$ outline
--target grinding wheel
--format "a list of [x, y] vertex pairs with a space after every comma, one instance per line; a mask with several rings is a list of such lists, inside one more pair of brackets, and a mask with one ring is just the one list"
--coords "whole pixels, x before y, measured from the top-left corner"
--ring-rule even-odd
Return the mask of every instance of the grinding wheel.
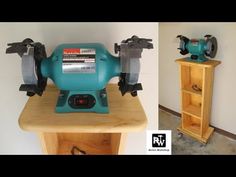
[[22, 65], [21, 63], [22, 69], [22, 73], [23, 79], [25, 84], [32, 84], [37, 85], [38, 79], [36, 70], [36, 66], [34, 56], [34, 49], [33, 47], [29, 47], [27, 53], [24, 53], [22, 56]]
[[47, 78], [43, 77], [40, 70], [41, 62], [45, 57], [46, 59], [46, 51], [44, 45], [38, 42], [34, 42], [32, 39], [28, 38], [21, 42], [17, 42], [8, 44], [9, 48], [6, 49], [6, 53], [15, 53], [19, 54], [22, 59], [22, 64], [21, 62], [22, 69], [22, 73], [24, 84], [21, 85], [19, 89], [21, 91], [26, 91], [28, 96], [32, 96], [36, 94], [40, 95], [41, 96], [47, 84]]
[[186, 37], [181, 35], [178, 35], [177, 38], [180, 38], [180, 44], [178, 49], [180, 50], [180, 54], [185, 55], [189, 53], [189, 52], [185, 46], [186, 46], [186, 45], [189, 41], [190, 40]]
[[206, 39], [207, 45], [207, 50], [205, 52], [206, 56], [208, 56], [212, 58], [214, 58], [216, 55], [218, 45], [217, 44], [217, 39], [215, 37], [208, 35], [204, 36], [208, 39]]

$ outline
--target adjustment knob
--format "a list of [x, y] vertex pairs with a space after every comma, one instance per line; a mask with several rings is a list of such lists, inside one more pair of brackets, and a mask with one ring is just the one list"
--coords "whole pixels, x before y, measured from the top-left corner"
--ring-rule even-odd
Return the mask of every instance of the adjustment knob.
[[116, 42], [114, 45], [114, 50], [116, 54], [120, 51], [120, 47]]

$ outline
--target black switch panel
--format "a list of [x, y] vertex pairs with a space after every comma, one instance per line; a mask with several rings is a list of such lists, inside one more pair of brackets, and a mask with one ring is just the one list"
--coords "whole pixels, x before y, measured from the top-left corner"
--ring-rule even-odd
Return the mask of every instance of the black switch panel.
[[69, 105], [73, 108], [76, 109], [89, 109], [93, 107], [94, 107], [94, 106], [96, 102], [96, 98], [95, 100], [94, 96], [87, 94], [77, 94], [79, 95], [74, 95], [70, 96], [69, 100], [68, 101]]

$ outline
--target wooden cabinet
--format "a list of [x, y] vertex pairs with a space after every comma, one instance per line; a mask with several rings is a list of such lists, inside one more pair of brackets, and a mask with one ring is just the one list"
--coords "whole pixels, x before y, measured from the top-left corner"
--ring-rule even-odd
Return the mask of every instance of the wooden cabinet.
[[42, 97], [36, 96], [30, 97], [21, 114], [19, 120], [19, 124], [21, 128], [28, 131], [32, 131], [38, 134], [41, 142], [43, 152], [46, 154], [72, 154], [72, 149], [76, 147], [75, 155], [83, 151], [87, 154], [122, 154], [125, 146], [125, 139], [128, 132], [142, 131], [145, 129], [147, 121], [145, 113], [139, 101], [138, 97], [133, 97], [129, 94], [122, 97], [116, 84], [110, 84], [107, 86], [108, 100], [110, 110], [110, 114], [86, 113], [55, 113], [55, 108], [59, 92], [59, 91], [54, 85], [48, 85], [47, 88]]
[[220, 61], [213, 60], [209, 60], [205, 62], [201, 63], [189, 61], [185, 59], [177, 59], [176, 61], [180, 66], [180, 71], [181, 93], [181, 106], [182, 110], [181, 114], [182, 116], [181, 120], [181, 124], [178, 129], [182, 133], [189, 135], [195, 138], [201, 142], [206, 143], [213, 132], [213, 128], [209, 126], [210, 119], [211, 115], [212, 93], [213, 89], [214, 71], [215, 67], [220, 64]]

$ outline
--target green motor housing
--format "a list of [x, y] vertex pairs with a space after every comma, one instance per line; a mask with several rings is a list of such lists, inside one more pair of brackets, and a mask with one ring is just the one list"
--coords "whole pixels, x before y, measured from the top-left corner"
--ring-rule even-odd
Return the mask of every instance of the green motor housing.
[[44, 77], [50, 78], [61, 91], [58, 100], [56, 108], [56, 112], [87, 112], [108, 113], [108, 107], [107, 96], [105, 88], [110, 79], [120, 75], [121, 71], [119, 58], [111, 55], [102, 44], [96, 43], [89, 43], [87, 44], [62, 44], [57, 47], [49, 58], [43, 59], [41, 63], [41, 72]]

